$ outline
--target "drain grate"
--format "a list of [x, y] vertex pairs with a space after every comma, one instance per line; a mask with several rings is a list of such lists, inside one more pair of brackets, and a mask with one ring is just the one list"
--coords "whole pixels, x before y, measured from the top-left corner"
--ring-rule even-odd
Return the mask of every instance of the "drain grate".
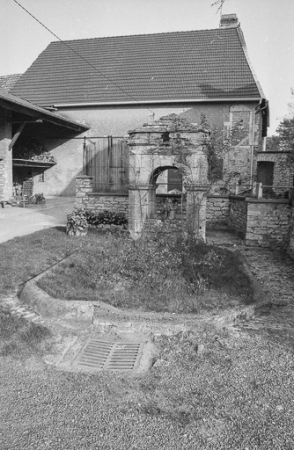
[[73, 361], [72, 366], [79, 369], [94, 370], [100, 370], [131, 371], [134, 369], [139, 358], [142, 343], [117, 342], [115, 343], [91, 338], [85, 344]]

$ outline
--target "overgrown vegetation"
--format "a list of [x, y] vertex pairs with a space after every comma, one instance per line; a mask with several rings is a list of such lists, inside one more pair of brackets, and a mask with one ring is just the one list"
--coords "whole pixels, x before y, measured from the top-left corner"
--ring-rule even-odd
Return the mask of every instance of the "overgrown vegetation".
[[124, 213], [119, 213], [107, 210], [99, 211], [101, 212], [90, 211], [86, 211], [82, 208], [76, 208], [71, 212], [66, 214], [67, 220], [67, 230], [71, 229], [75, 231], [77, 228], [81, 228], [87, 229], [89, 225], [95, 226], [96, 227], [102, 225], [111, 225], [120, 226], [125, 229], [127, 226], [128, 221]]
[[133, 308], [148, 311], [188, 313], [197, 313], [206, 310], [230, 307], [239, 302], [244, 303], [250, 303], [252, 296], [251, 282], [242, 270], [242, 262], [240, 256], [227, 250], [204, 244], [191, 239], [187, 240], [179, 239], [173, 242], [164, 238], [159, 238], [155, 241], [148, 241], [144, 240], [134, 241], [118, 236], [108, 234], [104, 239], [103, 249], [95, 247], [74, 256], [71, 263], [59, 266], [54, 272], [40, 280], [39, 285], [54, 297], [68, 299], [100, 300], [122, 308]]

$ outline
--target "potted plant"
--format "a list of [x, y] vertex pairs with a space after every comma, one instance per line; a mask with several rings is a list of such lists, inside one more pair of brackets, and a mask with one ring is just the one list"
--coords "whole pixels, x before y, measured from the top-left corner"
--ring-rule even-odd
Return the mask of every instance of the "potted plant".
[[83, 236], [87, 235], [88, 229], [88, 223], [86, 217], [85, 211], [81, 209], [77, 209], [79, 210], [75, 210], [72, 212], [67, 214], [67, 222], [66, 233], [70, 236]]

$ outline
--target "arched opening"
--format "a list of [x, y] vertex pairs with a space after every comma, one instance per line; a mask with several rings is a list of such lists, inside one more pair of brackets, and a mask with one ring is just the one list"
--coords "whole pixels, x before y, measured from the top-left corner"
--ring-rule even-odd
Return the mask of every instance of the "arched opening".
[[183, 177], [180, 169], [175, 166], [165, 165], [167, 166], [159, 166], [151, 173], [149, 183], [152, 186], [150, 196], [149, 218], [163, 219], [173, 219], [181, 217], [182, 208], [181, 205], [183, 201]]
[[150, 184], [156, 187], [156, 194], [163, 194], [172, 193], [172, 191], [176, 191], [181, 194], [183, 186], [183, 177], [180, 169], [175, 166], [160, 166], [153, 171], [150, 177]]
[[[182, 232], [184, 228], [204, 239], [205, 235], [206, 204], [207, 163], [206, 146], [204, 139], [205, 134], [202, 128], [175, 114], [163, 117], [158, 121], [144, 124], [143, 127], [131, 131], [128, 145], [130, 149], [129, 162], [130, 171], [129, 198], [129, 230], [132, 237], [136, 240], [143, 233], [163, 232], [170, 233]], [[185, 182], [185, 194], [183, 194], [183, 177]], [[153, 219], [163, 219], [162, 223]], [[197, 203], [197, 212], [194, 204]]]

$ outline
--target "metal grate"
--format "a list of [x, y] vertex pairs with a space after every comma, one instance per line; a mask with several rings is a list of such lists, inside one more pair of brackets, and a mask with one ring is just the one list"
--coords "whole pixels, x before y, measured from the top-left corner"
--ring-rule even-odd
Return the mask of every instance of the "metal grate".
[[141, 343], [117, 342], [115, 343], [96, 339], [92, 339], [88, 340], [73, 361], [72, 366], [79, 369], [94, 370], [127, 371], [131, 371], [134, 369], [140, 353]]

